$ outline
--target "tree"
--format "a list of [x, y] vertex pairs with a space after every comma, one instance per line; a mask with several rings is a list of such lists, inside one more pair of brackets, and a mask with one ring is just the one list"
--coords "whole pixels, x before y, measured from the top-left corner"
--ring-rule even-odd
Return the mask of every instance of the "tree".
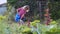
[[50, 8], [51, 18], [55, 20], [60, 18], [60, 9], [59, 11], [60, 7], [60, 0], [50, 0], [49, 6]]

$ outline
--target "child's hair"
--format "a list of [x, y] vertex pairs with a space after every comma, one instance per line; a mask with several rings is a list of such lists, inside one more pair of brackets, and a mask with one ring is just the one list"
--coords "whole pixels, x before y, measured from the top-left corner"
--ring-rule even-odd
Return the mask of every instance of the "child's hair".
[[22, 7], [23, 9], [27, 8], [27, 13], [29, 10], [29, 5], [26, 5]]
[[26, 8], [29, 8], [29, 5], [27, 5], [23, 6], [24, 10]]

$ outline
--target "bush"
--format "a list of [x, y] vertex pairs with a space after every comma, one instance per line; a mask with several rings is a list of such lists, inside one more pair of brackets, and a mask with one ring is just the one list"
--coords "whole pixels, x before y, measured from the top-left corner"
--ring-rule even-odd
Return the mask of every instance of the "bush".
[[31, 30], [32, 29], [26, 26], [19, 26], [21, 27], [17, 30], [21, 33], [23, 34], [27, 33], [26, 34], [30, 33], [28, 34], [32, 33]]
[[56, 25], [58, 24], [50, 25], [47, 26], [45, 25], [40, 24], [42, 25], [38, 24], [37, 29], [40, 31], [37, 31], [41, 33], [39, 34], [60, 34], [60, 27], [58, 26]]
[[36, 26], [38, 22], [39, 24], [40, 22], [40, 20], [35, 20], [29, 24], [32, 26]]
[[0, 21], [3, 20], [7, 19], [7, 17], [5, 16], [0, 16]]

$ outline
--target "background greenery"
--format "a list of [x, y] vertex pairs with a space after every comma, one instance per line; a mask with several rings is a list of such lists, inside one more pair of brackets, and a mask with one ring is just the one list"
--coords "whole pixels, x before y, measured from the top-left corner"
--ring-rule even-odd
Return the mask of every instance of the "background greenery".
[[[7, 7], [8, 7], [7, 12], [5, 13], [5, 16], [0, 16], [0, 34], [60, 34], [60, 19], [59, 18], [60, 18], [60, 10], [59, 9], [60, 7], [59, 6], [60, 6], [60, 1], [59, 0], [49, 0], [49, 8], [50, 8], [51, 17], [53, 19], [50, 24], [50, 25], [47, 26], [47, 25], [44, 24], [40, 24], [40, 21], [39, 18], [38, 18], [39, 16], [36, 15], [39, 14], [38, 10], [37, 9], [38, 6], [37, 6], [37, 3], [36, 0], [7, 0], [9, 2], [7, 3]], [[13, 12], [11, 11], [13, 7], [16, 10], [17, 8], [24, 6], [24, 5], [29, 5], [30, 6], [30, 12], [26, 14], [28, 14], [28, 17], [29, 19], [34, 20], [30, 23], [30, 27], [28, 27], [27, 25], [22, 25], [18, 27], [18, 24], [14, 22], [14, 16], [15, 16], [16, 11], [14, 11]], [[33, 17], [34, 19], [30, 18], [30, 16]], [[38, 19], [38, 20], [35, 20]], [[34, 16], [34, 17], [33, 17]], [[36, 18], [36, 19], [35, 19]], [[8, 19], [8, 20], [7, 20]]]

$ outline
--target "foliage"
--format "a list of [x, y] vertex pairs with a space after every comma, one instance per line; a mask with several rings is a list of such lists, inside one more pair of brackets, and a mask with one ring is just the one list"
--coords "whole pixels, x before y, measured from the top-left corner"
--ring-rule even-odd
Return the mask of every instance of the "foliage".
[[21, 27], [17, 30], [21, 33], [23, 34], [27, 33], [25, 34], [31, 34], [32, 32], [31, 33], [31, 28], [30, 28], [26, 26], [19, 26]]
[[60, 23], [60, 19], [59, 19], [55, 21], [58, 23]]
[[40, 22], [40, 20], [35, 20], [29, 24], [32, 26], [36, 26], [38, 22], [39, 24]]
[[6, 19], [8, 17], [0, 16], [0, 18], [2, 18], [0, 22], [0, 34], [16, 34], [17, 32], [16, 33], [17, 27], [17, 23], [16, 25], [15, 23], [13, 28], [11, 23], [10, 25], [8, 20], [7, 22]]
[[18, 0], [7, 0], [8, 4], [12, 5], [13, 7], [17, 1]]
[[[0, 31], [1, 31], [0, 34], [16, 34], [17, 33], [15, 29], [16, 27], [15, 28], [14, 27], [12, 28], [12, 27], [11, 28], [9, 24], [6, 23], [6, 24], [4, 23], [3, 25], [0, 25], [0, 28], [1, 30]], [[5, 25], [4, 25], [5, 24]]]
[[56, 25], [58, 24], [52, 25], [47, 25], [49, 26], [43, 25], [38, 24], [37, 29], [40, 31], [37, 31], [41, 33], [39, 34], [60, 34], [60, 28]]
[[53, 25], [56, 24], [58, 23], [55, 21], [52, 21], [49, 23]]
[[[47, 25], [44, 25], [39, 23], [40, 22], [40, 20], [35, 20], [33, 22], [31, 22], [32, 24], [29, 24], [33, 26], [33, 28], [29, 27], [25, 25], [20, 25], [20, 27], [17, 26], [17, 23], [9, 24], [9, 21], [6, 22], [6, 21], [2, 20], [0, 21], [0, 34], [60, 34], [60, 25], [58, 25], [56, 24], [56, 21], [52, 21], [51, 24], [47, 26]], [[0, 18], [2, 18], [5, 19], [7, 17], [3, 18], [3, 16], [0, 16]], [[33, 25], [34, 23], [35, 25]], [[36, 28], [34, 26], [36, 26]], [[32, 29], [34, 30], [32, 31]], [[36, 23], [36, 24], [35, 23]]]
[[0, 21], [5, 20], [6, 20], [7, 16], [2, 16], [1, 14], [0, 19]]
[[[60, 4], [59, 0], [54, 1], [56, 0], [50, 0], [49, 6], [50, 8], [51, 18], [55, 20], [60, 18], [60, 14], [59, 16], [60, 12]], [[58, 16], [58, 17], [57, 18], [57, 16]]]

